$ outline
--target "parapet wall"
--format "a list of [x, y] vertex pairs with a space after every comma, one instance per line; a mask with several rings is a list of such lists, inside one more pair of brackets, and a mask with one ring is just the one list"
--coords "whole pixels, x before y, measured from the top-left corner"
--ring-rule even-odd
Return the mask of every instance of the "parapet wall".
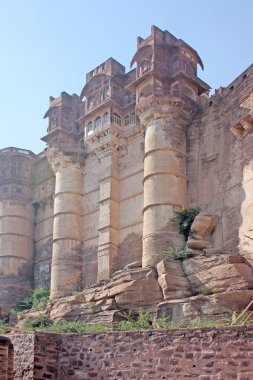
[[253, 379], [253, 326], [238, 326], [234, 327], [170, 330], [160, 330], [121, 332], [113, 332], [105, 334], [68, 334], [26, 333], [9, 335], [15, 349], [14, 379], [34, 379], [69, 380], [73, 379], [120, 380], [133, 380], [164, 379], [168, 380], [181, 379], [224, 380], [228, 379], [247, 380]]

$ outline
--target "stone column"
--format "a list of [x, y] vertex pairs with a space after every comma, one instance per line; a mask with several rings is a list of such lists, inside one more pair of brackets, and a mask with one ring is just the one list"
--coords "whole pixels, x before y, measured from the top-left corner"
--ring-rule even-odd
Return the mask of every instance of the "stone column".
[[6, 315], [10, 307], [14, 306], [17, 299], [22, 299], [29, 293], [32, 287], [33, 277], [33, 252], [34, 248], [33, 237], [33, 208], [31, 202], [13, 199], [9, 200], [0, 201], [0, 289], [0, 304], [3, 314]]
[[175, 211], [187, 204], [186, 152], [186, 134], [185, 129], [188, 123], [192, 110], [186, 107], [179, 101], [175, 102], [167, 100], [159, 100], [159, 102], [153, 100], [153, 102], [148, 104], [146, 109], [142, 106], [141, 113], [139, 109], [140, 120], [145, 130], [144, 178], [144, 198], [143, 221], [143, 267], [153, 266], [159, 262], [163, 257], [163, 253], [169, 246], [178, 246], [182, 245], [182, 237], [178, 234], [177, 229], [172, 220]]
[[51, 291], [50, 300], [70, 294], [72, 292], [80, 289], [82, 276], [82, 251], [83, 229], [82, 203], [83, 181], [82, 168], [81, 164], [60, 152], [52, 154], [49, 152], [48, 157], [54, 171], [56, 178], [54, 201], [53, 232], [52, 266], [51, 277]]
[[118, 234], [119, 212], [118, 198], [119, 186], [119, 179], [117, 156], [113, 150], [109, 150], [99, 155], [100, 165], [100, 189], [99, 212], [99, 236], [98, 259], [98, 271], [97, 280], [104, 280], [109, 278], [111, 273], [117, 269], [118, 245]]
[[30, 293], [33, 283], [33, 270], [34, 236], [33, 232], [34, 222], [34, 216], [32, 202], [31, 171], [35, 156], [31, 152], [14, 148], [8, 148], [0, 151], [0, 316], [7, 316], [11, 307], [15, 306], [17, 300], [22, 299]]

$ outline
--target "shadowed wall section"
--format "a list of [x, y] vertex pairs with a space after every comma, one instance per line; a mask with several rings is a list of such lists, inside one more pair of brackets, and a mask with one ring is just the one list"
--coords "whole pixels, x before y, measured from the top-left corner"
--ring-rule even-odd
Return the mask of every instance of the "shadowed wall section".
[[34, 216], [32, 202], [31, 173], [32, 165], [35, 159], [35, 155], [29, 151], [13, 148], [8, 148], [0, 151], [0, 281], [1, 307], [5, 314], [8, 312], [11, 306], [15, 305], [16, 299], [24, 298], [32, 288], [33, 282], [33, 256], [34, 252], [33, 233], [33, 228]]

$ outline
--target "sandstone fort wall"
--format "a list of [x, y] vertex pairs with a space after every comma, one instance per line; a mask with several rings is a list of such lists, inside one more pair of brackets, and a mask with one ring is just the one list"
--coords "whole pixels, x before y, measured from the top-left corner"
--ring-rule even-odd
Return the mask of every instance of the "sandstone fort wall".
[[193, 378], [204, 380], [216, 379], [229, 380], [251, 380], [253, 375], [252, 347], [253, 343], [253, 330], [251, 326], [236, 327], [171, 330], [172, 331], [158, 330], [127, 332], [116, 332], [105, 334], [66, 334], [22, 333], [8, 335], [14, 346], [14, 379], [38, 380], [47, 379], [56, 380], [85, 379], [108, 380], [137, 380], [162, 379], [171, 380]]

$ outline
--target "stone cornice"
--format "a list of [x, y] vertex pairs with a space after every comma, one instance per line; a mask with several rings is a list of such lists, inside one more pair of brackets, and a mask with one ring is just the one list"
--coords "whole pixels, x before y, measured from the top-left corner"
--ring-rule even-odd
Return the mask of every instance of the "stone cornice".
[[74, 152], [70, 154], [69, 153], [65, 153], [62, 151], [58, 149], [54, 148], [49, 148], [47, 151], [47, 157], [48, 161], [50, 164], [54, 173], [56, 173], [59, 167], [66, 167], [70, 165], [74, 165], [79, 168], [84, 164], [84, 152], [78, 151]]
[[139, 118], [142, 125], [145, 126], [152, 120], [161, 118], [165, 117], [173, 110], [177, 110], [181, 111], [186, 115], [184, 116], [190, 120], [197, 109], [197, 107], [195, 103], [189, 99], [184, 99], [180, 97], [158, 97], [150, 96], [145, 100], [140, 103], [136, 105], [136, 112]]

